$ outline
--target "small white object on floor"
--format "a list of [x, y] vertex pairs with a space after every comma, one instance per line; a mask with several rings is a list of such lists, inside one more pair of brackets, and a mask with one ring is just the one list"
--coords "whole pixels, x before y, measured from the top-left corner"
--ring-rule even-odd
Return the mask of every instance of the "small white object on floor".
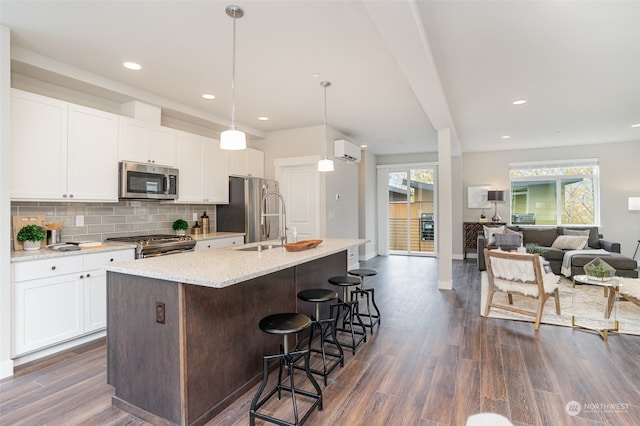
[[505, 417], [496, 413], [479, 413], [469, 416], [464, 426], [513, 426], [513, 424]]

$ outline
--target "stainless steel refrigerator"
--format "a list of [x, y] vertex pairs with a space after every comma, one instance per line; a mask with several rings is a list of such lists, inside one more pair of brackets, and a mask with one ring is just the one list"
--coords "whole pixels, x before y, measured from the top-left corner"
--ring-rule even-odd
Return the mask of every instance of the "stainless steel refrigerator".
[[245, 232], [245, 243], [278, 239], [280, 235], [281, 205], [279, 198], [274, 196], [269, 196], [264, 202], [264, 211], [268, 216], [262, 217], [263, 208], [261, 204], [265, 194], [269, 192], [279, 191], [278, 181], [252, 177], [229, 177], [229, 205], [216, 205], [216, 229], [220, 232]]

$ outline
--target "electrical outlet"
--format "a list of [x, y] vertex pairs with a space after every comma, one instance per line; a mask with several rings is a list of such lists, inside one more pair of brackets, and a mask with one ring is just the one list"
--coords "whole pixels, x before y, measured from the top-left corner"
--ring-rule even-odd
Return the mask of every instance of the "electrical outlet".
[[75, 220], [75, 226], [84, 226], [84, 216], [82, 215], [76, 215]]
[[192, 219], [193, 221], [197, 221], [198, 219], [197, 213], [192, 213]]
[[156, 302], [156, 310], [155, 308], [156, 316], [156, 322], [161, 324], [165, 324], [166, 317], [165, 316], [165, 303], [161, 302]]

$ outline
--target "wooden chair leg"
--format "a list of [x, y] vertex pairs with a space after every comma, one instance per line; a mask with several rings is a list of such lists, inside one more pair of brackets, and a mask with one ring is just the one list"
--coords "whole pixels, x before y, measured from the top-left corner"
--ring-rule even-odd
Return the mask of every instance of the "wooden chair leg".
[[559, 295], [559, 291], [557, 287], [554, 291], [555, 304], [556, 308], [556, 314], [559, 315], [561, 314], [560, 305]]
[[539, 328], [543, 311], [544, 305], [546, 299], [547, 298], [543, 296], [538, 298], [538, 302], [539, 301], [535, 319], [534, 330], [539, 330]]
[[487, 298], [484, 311], [484, 316], [488, 318], [491, 303], [492, 303], [493, 296], [495, 292], [491, 283], [488, 283], [488, 291]]

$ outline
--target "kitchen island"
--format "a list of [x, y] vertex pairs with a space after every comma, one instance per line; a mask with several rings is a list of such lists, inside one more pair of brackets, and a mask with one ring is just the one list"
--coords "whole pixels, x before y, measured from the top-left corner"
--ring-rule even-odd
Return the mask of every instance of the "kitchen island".
[[359, 239], [327, 239], [316, 248], [297, 252], [288, 252], [283, 248], [266, 249], [260, 252], [249, 250], [254, 245], [179, 254], [120, 263], [107, 268], [108, 321], [107, 326], [108, 358], [108, 383], [115, 387], [114, 405], [154, 424], [200, 425], [208, 421], [262, 379], [262, 355], [278, 353], [281, 338], [261, 332], [258, 327], [259, 320], [269, 314], [288, 311], [313, 314], [313, 305], [297, 301], [298, 291], [310, 288], [333, 288], [327, 281], [330, 276], [347, 274], [348, 250], [367, 242]]

